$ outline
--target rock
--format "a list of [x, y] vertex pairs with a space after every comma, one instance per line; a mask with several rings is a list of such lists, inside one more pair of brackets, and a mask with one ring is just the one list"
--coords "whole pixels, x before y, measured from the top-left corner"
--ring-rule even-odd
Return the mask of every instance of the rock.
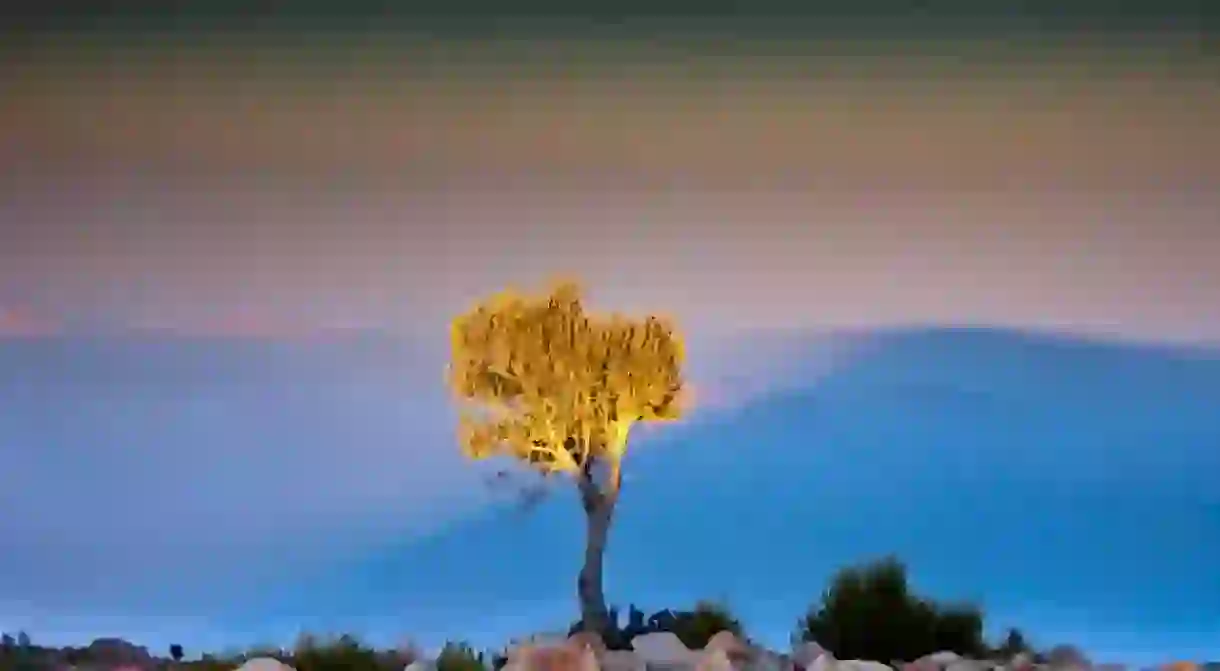
[[824, 648], [814, 641], [804, 641], [794, 646], [792, 652], [792, 660], [798, 667], [803, 669], [808, 667], [813, 661], [826, 652]]
[[945, 666], [945, 671], [990, 671], [994, 666], [993, 662], [968, 659], [959, 659], [956, 661], [952, 662]]
[[646, 671], [646, 665], [644, 661], [636, 652], [629, 650], [604, 650], [598, 655], [602, 671]]
[[723, 650], [727, 655], [740, 654], [748, 654], [752, 651], [749, 646], [738, 638], [733, 632], [727, 630], [718, 632], [711, 637], [704, 648], [706, 650]]
[[404, 671], [437, 671], [436, 663], [433, 661], [422, 659], [418, 659], [413, 661], [404, 668]]
[[921, 663], [930, 664], [940, 668], [946, 668], [950, 665], [963, 659], [959, 654], [949, 651], [940, 651], [921, 658], [914, 663], [918, 664]]
[[734, 665], [729, 656], [724, 650], [715, 648], [705, 648], [702, 652], [698, 653], [698, 659], [695, 665], [695, 671], [735, 671]]
[[696, 658], [696, 653], [687, 648], [673, 632], [654, 632], [634, 637], [631, 642], [632, 648], [646, 664], [679, 665], [692, 663]]
[[551, 647], [563, 645], [570, 637], [568, 633], [554, 632], [542, 632], [533, 634], [526, 638], [514, 642], [515, 645], [520, 646], [531, 645], [543, 647]]
[[837, 666], [840, 671], [895, 671], [889, 666], [880, 662], [869, 660], [844, 660], [839, 662]]
[[723, 652], [735, 668], [742, 669], [749, 667], [754, 663], [757, 653], [752, 647], [739, 639], [736, 635], [729, 631], [720, 631], [712, 636], [704, 648], [706, 652], [717, 651]]
[[295, 671], [294, 668], [273, 658], [265, 657], [257, 657], [247, 661], [240, 666], [236, 671]]
[[838, 666], [837, 660], [828, 652], [824, 652], [805, 667], [806, 671], [836, 671]]
[[587, 647], [591, 649], [599, 655], [608, 649], [601, 635], [594, 632], [585, 631], [581, 631], [571, 635], [567, 639], [570, 643]]
[[509, 653], [508, 661], [504, 667], [505, 671], [601, 671], [596, 652], [584, 642], [565, 639], [557, 645], [540, 645], [529, 643], [517, 646]]

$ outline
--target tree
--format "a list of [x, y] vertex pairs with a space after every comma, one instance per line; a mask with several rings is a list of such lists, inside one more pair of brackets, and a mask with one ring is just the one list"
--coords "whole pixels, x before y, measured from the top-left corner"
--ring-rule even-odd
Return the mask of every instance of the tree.
[[855, 567], [845, 568], [835, 575], [820, 602], [798, 623], [798, 638], [816, 641], [839, 658], [876, 660], [888, 663], [894, 660], [910, 661], [934, 652], [944, 650], [956, 652], [965, 656], [979, 656], [984, 650], [982, 613], [970, 606], [944, 606], [912, 594], [907, 581], [905, 566], [896, 559], [890, 557]]
[[169, 652], [172, 659], [176, 662], [181, 662], [184, 655], [183, 647], [179, 644], [172, 644], [170, 647]]
[[615, 506], [622, 489], [621, 466], [631, 429], [638, 423], [679, 418], [683, 399], [683, 345], [672, 324], [656, 315], [634, 320], [616, 315], [598, 316], [585, 313], [578, 285], [569, 282], [558, 284], [547, 296], [529, 296], [505, 291], [455, 319], [451, 327], [452, 358], [449, 383], [461, 400], [473, 408], [460, 420], [463, 451], [473, 459], [508, 456], [544, 475], [568, 475], [575, 481], [586, 518], [586, 548], [576, 587], [583, 625], [588, 631], [602, 632], [609, 624], [602, 579], [604, 557]]

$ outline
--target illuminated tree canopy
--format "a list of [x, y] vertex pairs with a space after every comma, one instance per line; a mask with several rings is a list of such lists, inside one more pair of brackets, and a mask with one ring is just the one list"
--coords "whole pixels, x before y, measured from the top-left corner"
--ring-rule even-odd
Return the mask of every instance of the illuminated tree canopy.
[[679, 419], [683, 397], [683, 344], [669, 320], [654, 316], [634, 320], [620, 315], [593, 316], [584, 310], [579, 285], [566, 281], [540, 297], [507, 292], [494, 296], [452, 322], [451, 387], [469, 404], [462, 420], [461, 442], [467, 455], [476, 459], [505, 455], [527, 463], [544, 473], [582, 474], [595, 462], [604, 462], [614, 470], [625, 452], [630, 431], [637, 422]]

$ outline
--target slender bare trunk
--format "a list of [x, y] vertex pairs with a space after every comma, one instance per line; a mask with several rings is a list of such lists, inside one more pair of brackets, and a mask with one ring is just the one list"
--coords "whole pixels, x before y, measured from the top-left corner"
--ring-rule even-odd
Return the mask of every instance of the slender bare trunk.
[[603, 634], [610, 623], [603, 585], [604, 560], [610, 527], [621, 484], [618, 469], [614, 467], [606, 485], [599, 487], [593, 482], [591, 474], [587, 470], [580, 483], [581, 498], [586, 517], [586, 544], [584, 560], [577, 582], [577, 591], [580, 604], [582, 629]]

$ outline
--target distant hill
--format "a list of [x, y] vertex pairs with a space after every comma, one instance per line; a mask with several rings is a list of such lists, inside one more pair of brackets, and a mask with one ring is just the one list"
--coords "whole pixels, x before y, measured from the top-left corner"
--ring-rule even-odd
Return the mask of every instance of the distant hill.
[[[1151, 615], [1179, 627], [1193, 626], [1220, 608], [1220, 583], [1206, 598], [1198, 590], [1219, 580], [1203, 563], [1220, 554], [1220, 503], [1214, 483], [1220, 468], [1220, 359], [1202, 350], [1120, 345], [991, 329], [930, 329], [855, 334], [850, 362], [801, 386], [757, 399], [735, 411], [664, 431], [628, 457], [625, 491], [610, 546], [608, 590], [622, 601], [640, 594], [669, 594], [675, 599], [725, 596], [745, 612], [744, 620], [782, 629], [818, 593], [832, 569], [863, 557], [896, 551], [911, 563], [916, 582], [942, 596], [984, 600], [1000, 618], [1039, 611], [1058, 621], [1016, 623], [1034, 628], [1070, 627], [1080, 612], [1106, 618], [1114, 631]], [[432, 593], [426, 583], [439, 567], [469, 566], [465, 583], [447, 592], [449, 599], [473, 604], [486, 592], [531, 602], [568, 600], [581, 542], [579, 512], [565, 489], [530, 513], [500, 510], [352, 569], [360, 603]], [[784, 336], [789, 351], [799, 352], [799, 336]], [[818, 352], [825, 339], [810, 337], [809, 352]]]
[[[738, 399], [745, 403], [697, 415], [687, 424], [661, 427], [635, 446], [625, 466], [626, 485], [609, 549], [607, 586], [612, 602], [677, 608], [702, 597], [726, 598], [764, 640], [781, 646], [796, 616], [817, 596], [833, 569], [891, 551], [908, 561], [917, 587], [935, 597], [983, 600], [995, 626], [1021, 625], [1040, 646], [1059, 636], [1088, 648], [1124, 649], [1126, 632], [1160, 636], [1158, 649], [1177, 649], [1175, 632], [1192, 632], [1220, 611], [1220, 489], [1220, 355], [1206, 350], [1124, 345], [995, 329], [907, 329], [822, 335], [791, 333], [759, 336], [716, 353], [729, 362], [762, 352], [775, 356], [771, 382]], [[38, 538], [0, 560], [13, 594], [67, 600], [99, 587], [56, 547], [105, 548], [112, 530], [70, 525], [93, 516], [118, 529], [165, 529], [146, 503], [227, 534], [300, 522], [312, 509], [356, 511], [334, 520], [335, 529], [380, 510], [359, 534], [384, 534], [380, 555], [326, 560], [328, 615], [392, 616], [409, 629], [427, 626], [465, 635], [469, 613], [503, 613], [534, 628], [568, 625], [583, 525], [569, 487], [527, 513], [503, 505], [418, 540], [403, 540], [406, 518], [440, 519], [467, 500], [465, 514], [486, 500], [453, 449], [437, 347], [379, 334], [355, 333], [327, 341], [193, 340], [161, 335], [0, 342], [0, 407], [16, 411], [0, 417], [14, 447], [35, 435], [54, 450], [11, 450], [0, 498], [16, 510], [48, 504], [16, 474], [34, 472], [36, 481], [71, 483], [38, 517], [6, 519], [9, 537]], [[178, 576], [156, 588], [218, 608], [226, 597], [181, 576], [205, 575], [125, 556], [107, 574], [137, 586], [157, 572]], [[266, 591], [278, 614], [317, 615], [309, 586], [286, 578]], [[120, 467], [137, 470], [123, 479], [141, 487], [119, 492], [97, 478]], [[213, 493], [242, 486], [261, 492], [258, 508]], [[180, 539], [168, 538], [156, 557], [191, 557]], [[210, 463], [242, 463], [236, 474], [214, 468]], [[292, 478], [273, 478], [290, 458]], [[1080, 630], [1111, 639], [1089, 641]]]

